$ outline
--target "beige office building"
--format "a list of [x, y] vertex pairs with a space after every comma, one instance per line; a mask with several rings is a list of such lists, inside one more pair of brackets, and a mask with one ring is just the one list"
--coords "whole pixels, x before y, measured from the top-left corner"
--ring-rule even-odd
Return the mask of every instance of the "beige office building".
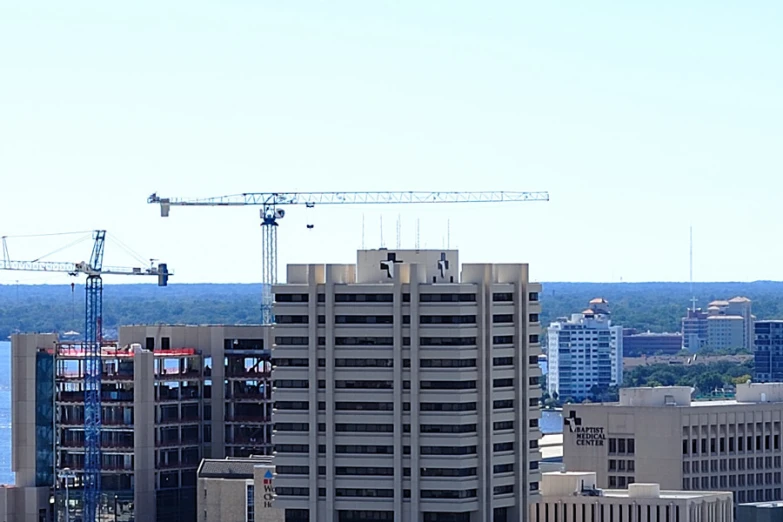
[[530, 522], [734, 522], [732, 494], [728, 492], [702, 491], [662, 491], [659, 484], [634, 483], [623, 489], [602, 489], [597, 487], [595, 472], [543, 473], [540, 503], [530, 506]]
[[596, 470], [598, 487], [620, 489], [637, 482], [657, 483], [667, 490], [706, 491], [733, 491], [737, 503], [783, 499], [781, 431], [783, 416], [783, 383], [752, 384], [737, 385], [736, 400], [710, 401], [692, 401], [690, 387], [621, 388], [619, 403], [567, 405], [564, 409], [564, 462], [567, 470]]
[[[101, 502], [98, 512], [101, 520], [121, 522], [129, 521], [192, 522], [196, 516], [196, 471], [203, 457], [245, 456], [271, 453], [270, 329], [262, 326], [130, 326], [119, 329], [119, 342], [105, 342], [102, 348]], [[5, 493], [11, 503], [23, 505], [27, 516], [10, 520], [38, 522], [39, 509], [64, 511], [66, 480], [68, 484], [71, 520], [77, 520], [82, 510], [81, 496], [84, 467], [84, 381], [85, 353], [82, 345], [59, 342], [55, 335], [15, 335], [12, 339], [12, 468], [16, 475], [16, 490]], [[76, 475], [67, 479], [65, 469]]]
[[465, 264], [460, 268], [457, 251], [381, 250], [359, 252], [357, 265], [288, 265], [287, 284], [275, 286], [274, 375], [273, 410], [277, 501], [289, 522], [349, 522], [362, 520], [406, 522], [518, 522], [538, 493], [540, 370], [538, 366], [540, 323], [539, 284], [529, 282], [527, 264]]
[[271, 457], [254, 456], [247, 458], [204, 459], [198, 470], [198, 522], [285, 522], [284, 512], [274, 506], [274, 468]]

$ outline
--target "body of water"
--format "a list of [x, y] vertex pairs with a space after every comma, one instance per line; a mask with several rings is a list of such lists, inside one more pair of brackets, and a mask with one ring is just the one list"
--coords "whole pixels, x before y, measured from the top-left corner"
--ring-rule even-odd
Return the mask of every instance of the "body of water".
[[11, 347], [9, 342], [0, 342], [0, 484], [14, 484], [14, 475], [11, 470], [11, 456], [12, 452], [11, 443]]

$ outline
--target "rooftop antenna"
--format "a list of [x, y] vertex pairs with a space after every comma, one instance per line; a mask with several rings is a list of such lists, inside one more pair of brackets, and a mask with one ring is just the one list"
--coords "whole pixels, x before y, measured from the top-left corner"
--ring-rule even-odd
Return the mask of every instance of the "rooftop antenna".
[[697, 300], [694, 294], [693, 283], [693, 229], [692, 224], [689, 229], [689, 269], [690, 291], [691, 295], [692, 311], [696, 311], [696, 304]]
[[396, 230], [397, 234], [396, 243], [396, 248], [399, 250], [401, 247], [401, 219], [400, 214], [398, 214], [397, 221]]
[[383, 219], [381, 214], [380, 219], [380, 248], [385, 248], [385, 246], [383, 234]]
[[416, 225], [415, 250], [420, 250], [420, 220], [421, 219], [417, 218]]
[[447, 219], [447, 242], [446, 249], [449, 250], [450, 248], [450, 219]]
[[363, 212], [362, 217], [361, 240], [361, 249], [365, 251], [365, 216]]

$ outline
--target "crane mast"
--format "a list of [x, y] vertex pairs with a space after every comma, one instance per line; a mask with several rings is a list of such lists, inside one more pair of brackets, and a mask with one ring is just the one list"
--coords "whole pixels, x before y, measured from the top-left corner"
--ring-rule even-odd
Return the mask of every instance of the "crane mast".
[[97, 230], [94, 235], [94, 245], [89, 264], [95, 273], [89, 274], [86, 279], [85, 334], [85, 385], [84, 389], [85, 397], [85, 471], [84, 476], [85, 520], [91, 522], [97, 520], [97, 508], [99, 504], [101, 488], [101, 448], [100, 444], [101, 420], [101, 375], [102, 305], [103, 287], [101, 273], [105, 244], [105, 230]]
[[214, 207], [261, 206], [262, 248], [262, 268], [261, 277], [262, 291], [261, 302], [262, 324], [270, 324], [274, 323], [272, 286], [277, 283], [278, 239], [278, 221], [285, 216], [284, 206], [295, 205], [304, 205], [309, 208], [319, 205], [430, 204], [481, 203], [499, 203], [545, 201], [549, 200], [549, 192], [476, 191], [472, 192], [450, 191], [439, 192], [425, 191], [371, 191], [369, 192], [290, 192], [248, 193], [196, 199], [174, 198], [163, 198], [154, 193], [146, 199], [149, 204], [160, 204], [161, 217], [168, 217], [172, 206], [205, 206]]
[[93, 235], [93, 247], [89, 262], [70, 263], [62, 262], [23, 261], [10, 260], [5, 236], [2, 238], [3, 256], [0, 269], [5, 270], [66, 273], [74, 276], [81, 273], [87, 275], [85, 287], [85, 324], [84, 347], [85, 351], [84, 388], [84, 416], [85, 456], [83, 482], [84, 488], [84, 506], [83, 521], [88, 522], [97, 522], [101, 488], [101, 365], [103, 284], [102, 275], [135, 275], [158, 276], [158, 286], [167, 286], [168, 277], [173, 274], [168, 271], [167, 264], [163, 263], [145, 268], [103, 267], [106, 238], [106, 230], [94, 230]]

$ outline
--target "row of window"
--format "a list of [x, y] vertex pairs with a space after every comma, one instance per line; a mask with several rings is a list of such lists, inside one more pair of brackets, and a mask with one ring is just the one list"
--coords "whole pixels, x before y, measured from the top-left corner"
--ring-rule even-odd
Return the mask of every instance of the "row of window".
[[[334, 323], [338, 325], [352, 324], [369, 325], [389, 325], [394, 324], [394, 315], [334, 315]], [[477, 324], [477, 315], [420, 315], [419, 320], [419, 325], [434, 325], [445, 324], [449, 325], [470, 324]], [[309, 315], [302, 314], [296, 315], [276, 315], [275, 320], [276, 324], [297, 324], [304, 325], [309, 324]], [[493, 324], [513, 324], [515, 315], [511, 314], [493, 314], [492, 319]], [[540, 321], [540, 316], [536, 313], [532, 313], [527, 316], [530, 323], [536, 323]], [[317, 315], [317, 322], [320, 326], [326, 324], [326, 315]], [[407, 325], [411, 323], [411, 315], [402, 315], [402, 324]]]
[[608, 453], [611, 455], [615, 454], [624, 455], [635, 455], [635, 439], [631, 438], [609, 438], [608, 443]]
[[[394, 424], [356, 424], [336, 423], [334, 432], [343, 433], [394, 433]], [[439, 434], [477, 433], [477, 424], [421, 424], [420, 433]], [[309, 423], [275, 423], [274, 430], [282, 432], [309, 432]], [[514, 421], [497, 421], [492, 424], [495, 431], [514, 429]], [[319, 423], [318, 428], [319, 432], [326, 432], [326, 423]], [[403, 424], [403, 433], [410, 433], [410, 424]], [[536, 427], [539, 419], [530, 419], [530, 427]]]
[[[394, 467], [335, 467], [335, 476], [394, 476]], [[425, 477], [449, 477], [460, 478], [477, 476], [477, 468], [420, 468], [420, 476]], [[278, 475], [309, 475], [310, 471], [310, 466], [277, 466], [276, 470]], [[495, 471], [495, 473], [500, 473], [513, 471], [513, 464], [495, 465], [495, 467], [506, 471]], [[319, 466], [318, 471], [318, 476], [326, 476], [326, 466]], [[407, 467], [403, 469], [403, 476], [407, 477], [411, 476], [411, 469]]]
[[[394, 489], [366, 489], [338, 488], [334, 490], [336, 497], [347, 498], [394, 498]], [[471, 489], [469, 490], [420, 490], [420, 498], [425, 499], [465, 499], [477, 497], [477, 489]], [[279, 497], [300, 496], [305, 497], [309, 496], [309, 489], [298, 487], [276, 487], [275, 492]], [[513, 486], [499, 486], [494, 489], [503, 488], [495, 494], [501, 494], [513, 492]], [[326, 488], [319, 488], [319, 497], [326, 497]], [[403, 492], [403, 498], [410, 498], [410, 490], [406, 488]]]
[[[705, 477], [693, 477], [692, 479], [687, 477], [683, 479], [683, 489], [688, 490], [713, 490], [719, 488], [738, 488], [759, 486], [766, 485], [781, 485], [781, 478], [780, 473], [756, 473], [758, 474], [725, 475]], [[776, 500], [780, 500], [779, 496]]]
[[761, 469], [779, 469], [781, 466], [781, 456], [769, 457], [753, 457], [734, 459], [736, 458], [726, 459], [702, 460], [700, 466], [698, 461], [683, 461], [683, 473], [699, 473], [699, 468], [704, 473], [722, 471], [728, 471]]
[[[358, 303], [362, 302], [381, 303], [393, 303], [393, 294], [389, 293], [373, 294], [343, 294], [334, 294], [334, 302], [339, 303]], [[436, 294], [425, 293], [419, 295], [420, 302], [476, 302], [476, 293], [458, 293]], [[275, 297], [275, 302], [282, 303], [304, 303], [309, 302], [309, 294], [277, 293]], [[493, 293], [492, 302], [514, 302], [514, 294], [509, 292]], [[528, 292], [528, 301], [533, 302], [539, 301], [539, 294], [535, 292]], [[327, 295], [318, 293], [316, 302], [325, 303]], [[410, 293], [402, 293], [402, 302], [410, 302]]]
[[[394, 404], [391, 402], [353, 402], [339, 401], [335, 403], [335, 411], [394, 411]], [[420, 411], [442, 411], [457, 412], [476, 411], [476, 402], [458, 403], [436, 403], [424, 402], [419, 405]], [[278, 401], [274, 403], [274, 408], [278, 410], [293, 411], [305, 411], [309, 410], [309, 402], [303, 401]], [[509, 400], [507, 401], [495, 401], [497, 409], [513, 407], [513, 401]], [[326, 411], [326, 403], [322, 401], [318, 403], [318, 411]], [[403, 402], [403, 411], [410, 411], [410, 402]]]
[[608, 462], [608, 471], [613, 472], [617, 471], [622, 472], [626, 471], [631, 472], [635, 471], [635, 460], [620, 460], [610, 459]]
[[[389, 390], [393, 389], [393, 381], [389, 380], [335, 380], [335, 389], [378, 389]], [[469, 390], [476, 389], [476, 380], [454, 381], [434, 381], [424, 380], [419, 383], [420, 388], [426, 390]], [[309, 380], [274, 380], [273, 387], [281, 389], [309, 389]], [[514, 378], [493, 379], [493, 388], [513, 387], [514, 383]], [[326, 380], [318, 380], [318, 389], [326, 389]], [[410, 389], [410, 380], [402, 381], [403, 389]]]
[[681, 522], [685, 517], [681, 513], [680, 506], [668, 505], [628, 505], [604, 503], [574, 503], [567, 504], [559, 503], [536, 503], [532, 522], [574, 522], [578, 520], [584, 522], [627, 522], [636, 521]]
[[[394, 359], [365, 358], [338, 358], [334, 360], [334, 367], [345, 368], [355, 368], [374, 367], [389, 368], [393, 367]], [[476, 367], [477, 359], [419, 359], [419, 368], [471, 368]], [[309, 367], [309, 360], [305, 358], [275, 358], [273, 364], [277, 367], [297, 367], [304, 368]], [[514, 366], [514, 357], [493, 357], [493, 367]], [[529, 355], [528, 360], [528, 365], [538, 365], [538, 355]], [[326, 358], [318, 358], [318, 367], [326, 367]], [[403, 359], [403, 368], [410, 368], [412, 359]]]
[[[394, 337], [363, 336], [357, 337], [338, 337], [334, 339], [335, 346], [371, 346], [394, 347]], [[419, 346], [475, 346], [477, 337], [419, 337]], [[275, 340], [276, 346], [309, 346], [309, 338], [305, 336], [276, 336]], [[514, 344], [514, 336], [493, 336], [493, 345], [499, 345]], [[534, 344], [539, 343], [539, 336], [535, 334], [529, 334], [529, 343]], [[410, 346], [410, 337], [402, 337], [402, 346]], [[318, 337], [318, 346], [324, 346], [326, 342], [326, 337]]]
[[[335, 411], [394, 411], [393, 403], [389, 402], [335, 402]], [[460, 403], [426, 403], [420, 403], [420, 411], [451, 411], [455, 412], [468, 411], [476, 411], [476, 402]], [[309, 411], [309, 402], [305, 401], [275, 401], [274, 408], [278, 410], [295, 411]], [[504, 409], [513, 407], [513, 400], [498, 400], [494, 401], [493, 406], [496, 409]], [[536, 407], [539, 403], [538, 398], [529, 398], [529, 407]], [[318, 406], [318, 411], [326, 411], [326, 401], [319, 401]], [[403, 411], [410, 411], [411, 407], [409, 402], [403, 402]], [[626, 454], [633, 454], [633, 449]], [[610, 447], [610, 453], [617, 453], [617, 451], [612, 452]]]
[[[393, 446], [389, 445], [335, 445], [335, 454], [394, 455]], [[477, 446], [420, 446], [420, 455], [465, 456], [477, 454]], [[309, 446], [305, 444], [276, 444], [275, 449], [276, 453], [297, 454], [309, 454]], [[494, 452], [514, 451], [514, 442], [505, 442], [503, 443], [496, 443], [492, 446]], [[318, 445], [318, 454], [326, 454], [326, 445]], [[411, 455], [411, 447], [406, 445], [403, 449], [403, 455]]]
[[686, 439], [682, 441], [682, 447], [683, 455], [691, 455], [723, 453], [762, 451], [767, 450], [780, 450], [780, 435], [765, 435], [729, 437], [718, 437], [695, 439]]

